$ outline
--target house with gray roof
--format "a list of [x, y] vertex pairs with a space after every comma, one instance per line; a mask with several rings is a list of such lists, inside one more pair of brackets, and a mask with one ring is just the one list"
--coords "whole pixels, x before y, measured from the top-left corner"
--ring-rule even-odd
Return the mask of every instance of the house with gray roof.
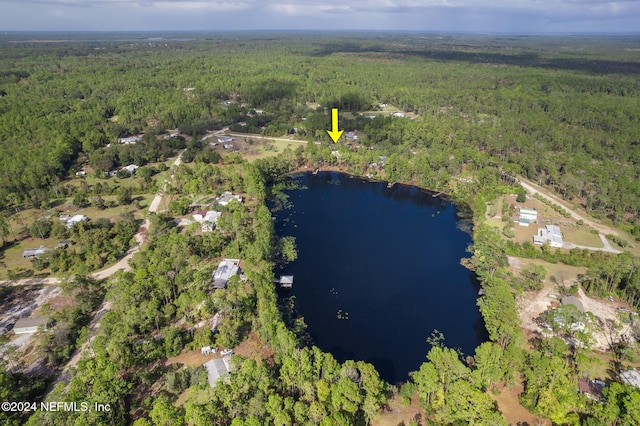
[[235, 195], [228, 191], [225, 191], [224, 193], [220, 195], [217, 199], [218, 204], [225, 206], [229, 204], [232, 200], [235, 200], [241, 203], [242, 203], [242, 197], [239, 195]]
[[230, 356], [223, 356], [225, 357], [212, 359], [203, 364], [204, 367], [207, 372], [208, 380], [211, 387], [215, 387], [216, 382], [221, 378], [227, 377], [232, 370], [233, 372], [233, 367]]
[[223, 259], [220, 263], [217, 269], [213, 272], [212, 277], [212, 285], [214, 289], [225, 289], [227, 285], [228, 280], [233, 276], [239, 274], [240, 270], [239, 264], [240, 260], [238, 259]]
[[550, 246], [559, 248], [563, 246], [563, 237], [559, 227], [555, 225], [546, 225], [546, 228], [538, 228], [538, 235], [533, 237], [534, 243], [540, 245], [544, 244], [548, 241]]
[[619, 374], [622, 381], [635, 387], [639, 389], [640, 389], [640, 374], [635, 368], [631, 370], [622, 371], [621, 370]]
[[576, 307], [580, 312], [584, 312], [584, 307], [581, 301], [574, 296], [572, 294], [571, 296], [567, 296], [561, 299], [561, 303], [564, 305], [572, 305]]
[[37, 257], [45, 253], [50, 249], [43, 246], [40, 247], [36, 249], [26, 249], [23, 253], [23, 258], [28, 259], [36, 258]]

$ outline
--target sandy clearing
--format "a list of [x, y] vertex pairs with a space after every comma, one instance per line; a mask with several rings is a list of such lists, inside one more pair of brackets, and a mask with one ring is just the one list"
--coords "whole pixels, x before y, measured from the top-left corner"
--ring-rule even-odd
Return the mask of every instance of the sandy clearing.
[[[41, 306], [62, 294], [62, 288], [53, 286], [44, 286], [36, 292], [38, 292], [35, 298], [30, 303], [12, 307], [7, 311], [2, 313], [3, 319], [3, 324], [14, 323], [20, 318], [29, 317], [38, 311]], [[13, 337], [6, 345], [0, 345], [0, 356], [5, 357], [8, 350], [14, 350], [17, 352], [24, 352], [34, 339], [35, 333], [16, 335], [10, 332]], [[7, 367], [11, 369], [16, 366], [12, 361]], [[8, 348], [10, 346], [16, 349]]]
[[498, 408], [507, 420], [510, 425], [520, 425], [524, 424], [533, 425], [551, 425], [551, 421], [544, 419], [533, 414], [520, 404], [518, 397], [524, 390], [522, 383], [512, 388], [506, 388], [502, 383], [496, 388], [500, 390], [500, 394], [495, 394], [492, 392], [488, 392], [492, 399], [498, 404]]
[[[618, 316], [618, 308], [631, 308], [628, 304], [621, 301], [610, 302], [609, 300], [587, 296], [580, 287], [574, 296], [583, 304], [585, 312], [590, 312], [597, 318], [596, 323], [591, 325], [594, 343], [592, 348], [608, 352], [612, 343], [620, 341], [624, 336], [628, 339], [632, 339], [631, 326], [620, 322]], [[544, 312], [559, 305], [562, 297], [558, 287], [547, 279], [542, 290], [535, 292], [527, 292], [517, 300], [522, 327], [527, 337], [542, 336], [549, 333], [537, 324], [536, 319]], [[514, 272], [518, 273], [524, 266], [523, 259], [508, 256], [509, 263]], [[576, 282], [575, 278], [565, 279], [564, 285], [567, 288]]]

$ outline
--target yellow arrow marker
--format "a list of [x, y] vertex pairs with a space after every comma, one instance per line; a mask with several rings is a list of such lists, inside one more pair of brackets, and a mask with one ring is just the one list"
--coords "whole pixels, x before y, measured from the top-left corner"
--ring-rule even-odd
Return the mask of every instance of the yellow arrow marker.
[[343, 134], [344, 130], [338, 130], [338, 108], [332, 108], [332, 126], [331, 130], [327, 130], [327, 132], [335, 144], [338, 140], [341, 136]]

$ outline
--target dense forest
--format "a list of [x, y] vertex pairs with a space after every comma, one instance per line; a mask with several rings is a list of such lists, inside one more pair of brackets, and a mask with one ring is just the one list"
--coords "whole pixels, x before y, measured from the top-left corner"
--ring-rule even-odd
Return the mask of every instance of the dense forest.
[[[525, 340], [515, 299], [539, 279], [535, 267], [517, 280], [508, 269], [507, 255], [587, 267], [580, 283], [588, 292], [604, 295], [615, 292], [636, 306], [640, 303], [640, 269], [636, 257], [578, 250], [560, 251], [507, 241], [483, 220], [487, 201], [519, 191], [514, 177], [520, 175], [535, 181], [598, 217], [640, 238], [640, 104], [640, 62], [632, 49], [639, 40], [630, 37], [580, 38], [375, 35], [371, 36], [248, 34], [230, 36], [197, 34], [193, 40], [101, 39], [50, 43], [0, 37], [0, 232], [4, 241], [9, 234], [3, 222], [19, 209], [48, 207], [58, 199], [83, 193], [82, 204], [115, 194], [125, 206], [133, 195], [159, 190], [149, 177], [160, 170], [147, 166], [143, 183], [115, 193], [106, 181], [78, 190], [67, 179], [88, 164], [99, 180], [114, 167], [163, 161], [183, 150], [183, 160], [164, 192], [175, 196], [168, 213], [150, 214], [147, 243], [130, 261], [132, 271], [121, 271], [105, 281], [95, 281], [86, 274], [123, 255], [139, 222], [125, 212], [113, 223], [103, 219], [68, 230], [45, 228], [78, 241], [78, 250], [52, 253], [33, 264], [72, 274], [61, 286], [74, 305], [57, 314], [52, 333], [40, 335], [41, 354], [56, 373], [88, 338], [87, 324], [103, 297], [111, 303], [91, 344], [66, 384], [1, 371], [0, 400], [72, 401], [109, 404], [111, 411], [0, 413], [5, 424], [263, 425], [319, 424], [324, 425], [370, 424], [395, 395], [408, 405], [416, 394], [427, 418], [412, 419], [412, 424], [508, 424], [491, 396], [502, 386], [522, 385], [521, 405], [556, 424], [640, 424], [640, 390], [612, 381], [599, 404], [575, 392], [576, 377], [594, 377], [593, 368], [600, 361], [585, 347], [570, 346], [558, 337]], [[266, 200], [276, 198], [287, 174], [304, 166], [334, 166], [357, 175], [376, 174], [383, 157], [385, 178], [449, 193], [463, 215], [473, 219], [473, 243], [463, 264], [475, 272], [486, 294], [477, 301], [490, 339], [469, 355], [446, 346], [446, 336], [433, 332], [425, 361], [407, 383], [386, 384], [372, 365], [352, 360], [340, 363], [313, 345], [290, 300], [279, 300], [274, 287], [274, 265], [295, 257], [295, 242], [276, 234]], [[205, 133], [225, 128], [275, 137], [290, 134], [304, 141], [298, 148], [249, 163], [236, 154], [220, 155], [200, 139]], [[165, 363], [168, 358], [205, 346], [234, 347], [251, 339], [266, 349], [262, 359], [234, 355], [235, 372], [211, 389], [204, 369]], [[186, 214], [194, 197], [227, 191], [246, 193], [247, 204], [233, 203], [223, 210], [215, 233], [179, 229], [170, 214]], [[215, 261], [221, 257], [243, 258], [244, 280], [233, 278], [225, 291], [211, 292], [208, 284]], [[341, 108], [341, 128], [358, 131], [360, 144], [331, 144], [326, 134], [331, 106]], [[612, 368], [619, 369], [635, 355], [622, 345], [615, 350]], [[223, 318], [215, 334], [200, 324], [213, 316]], [[395, 106], [403, 116], [382, 115], [383, 103]], [[119, 138], [144, 134], [135, 145], [118, 144]], [[161, 138], [173, 129], [189, 137]]]
[[[487, 38], [466, 36], [432, 37], [365, 37], [309, 36], [260, 38], [246, 34], [236, 39], [217, 36], [207, 40], [152, 42], [141, 40], [55, 43], [3, 42], [0, 54], [0, 113], [1, 166], [0, 207], [45, 196], [53, 185], [63, 179], [75, 160], [86, 154], [92, 164], [123, 164], [122, 155], [136, 156], [142, 162], [163, 157], [162, 147], [149, 137], [145, 153], [122, 153], [132, 147], [105, 147], [120, 137], [174, 127], [190, 135], [240, 122], [269, 135], [283, 135], [295, 127], [302, 128], [301, 137], [326, 140], [327, 119], [321, 110], [311, 109], [314, 102], [323, 107], [340, 106], [343, 111], [367, 111], [384, 102], [418, 115], [416, 120], [373, 120], [345, 115], [345, 128], [365, 131], [368, 141], [408, 160], [409, 149], [423, 149], [436, 162], [431, 169], [438, 169], [448, 158], [439, 159], [443, 152], [457, 156], [447, 168], [451, 174], [465, 162], [500, 167], [551, 187], [565, 198], [576, 200], [594, 214], [631, 227], [640, 213], [638, 167], [640, 155], [638, 74], [640, 66], [630, 47], [635, 39], [615, 36], [606, 40], [522, 37]], [[220, 104], [225, 100], [236, 101], [230, 108]], [[265, 110], [263, 115], [250, 114], [255, 109]]]

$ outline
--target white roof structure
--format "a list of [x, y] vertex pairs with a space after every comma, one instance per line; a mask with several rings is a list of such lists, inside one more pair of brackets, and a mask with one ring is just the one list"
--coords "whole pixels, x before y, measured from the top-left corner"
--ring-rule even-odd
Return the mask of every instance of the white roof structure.
[[119, 143], [124, 144], [134, 144], [143, 140], [141, 139], [143, 138], [139, 137], [131, 136], [133, 137], [119, 138]]
[[225, 206], [229, 204], [234, 199], [241, 203], [242, 203], [242, 197], [239, 195], [235, 195], [228, 191], [225, 191], [221, 196], [217, 198], [217, 201], [219, 205]]
[[640, 374], [637, 370], [633, 369], [633, 370], [620, 371], [620, 376], [623, 381], [635, 387], [640, 389]]
[[90, 219], [84, 215], [75, 215], [73, 216], [67, 220], [65, 225], [68, 229], [72, 228], [75, 224], [82, 222], [86, 222]]
[[216, 358], [206, 362], [203, 365], [206, 371], [207, 371], [208, 381], [211, 387], [215, 387], [216, 382], [222, 377], [228, 376], [228, 375], [233, 369], [231, 362], [230, 356], [225, 356], [221, 358]]
[[127, 166], [122, 168], [122, 170], [126, 170], [127, 171], [131, 174], [134, 174], [137, 170], [140, 167], [134, 164], [131, 164]]
[[239, 265], [240, 259], [223, 259], [220, 263], [217, 269], [213, 272], [212, 276], [213, 280], [213, 287], [216, 289], [225, 289], [228, 281], [232, 276], [237, 275], [240, 271]]
[[559, 227], [555, 225], [548, 225], [544, 228], [538, 228], [538, 235], [534, 236], [534, 243], [542, 245], [547, 241], [549, 241], [549, 244], [553, 247], [563, 247], [563, 237]]
[[217, 222], [218, 218], [221, 216], [221, 212], [213, 211], [208, 211], [204, 216], [200, 213], [192, 215], [193, 219], [197, 222], [201, 224], [201, 228], [203, 232], [209, 232], [213, 231], [214, 226]]
[[42, 246], [40, 248], [34, 249], [26, 249], [23, 253], [23, 258], [27, 258], [27, 259], [36, 257], [43, 254], [50, 249]]
[[233, 141], [233, 139], [232, 137], [228, 137], [224, 136], [226, 137], [219, 137], [218, 140], [219, 143], [228, 143]]

